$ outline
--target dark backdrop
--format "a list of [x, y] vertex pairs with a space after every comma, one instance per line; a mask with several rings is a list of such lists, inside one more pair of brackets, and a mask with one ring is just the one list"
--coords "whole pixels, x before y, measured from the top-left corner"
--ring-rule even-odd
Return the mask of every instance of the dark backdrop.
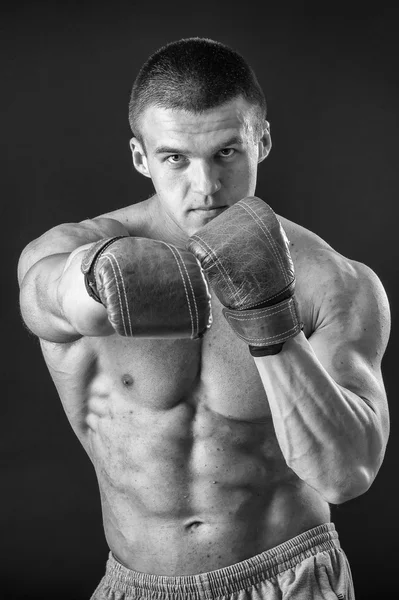
[[279, 213], [319, 234], [341, 253], [372, 266], [382, 280], [392, 306], [393, 330], [383, 366], [391, 411], [391, 435], [383, 468], [368, 493], [333, 510], [333, 518], [351, 563], [358, 599], [386, 597], [397, 577], [397, 538], [399, 529], [395, 512], [398, 500], [396, 366], [398, 335], [395, 329], [398, 300], [396, 207], [399, 187], [397, 19], [378, 5], [380, 13], [324, 17], [288, 11], [276, 16], [265, 1], [262, 17], [250, 4], [228, 11], [230, 3], [213, 3], [212, 7], [195, 8], [192, 3], [164, 3], [161, 9], [146, 2], [127, 8], [114, 2], [73, 4], [12, 3], [1, 15], [2, 75], [2, 199], [3, 315], [1, 433], [2, 462], [0, 591], [6, 590], [5, 598], [87, 599], [103, 573], [107, 550], [102, 531], [99, 495], [92, 466], [70, 428], [42, 358], [37, 340], [24, 329], [19, 316], [15, 264], [24, 245], [52, 226], [64, 221], [76, 221], [143, 199], [153, 191], [150, 182], [136, 173], [130, 162], [127, 106], [130, 87], [141, 63], [161, 45], [178, 38], [199, 35], [223, 41], [241, 52], [255, 69], [267, 96], [274, 147], [270, 156], [260, 167], [257, 193]]

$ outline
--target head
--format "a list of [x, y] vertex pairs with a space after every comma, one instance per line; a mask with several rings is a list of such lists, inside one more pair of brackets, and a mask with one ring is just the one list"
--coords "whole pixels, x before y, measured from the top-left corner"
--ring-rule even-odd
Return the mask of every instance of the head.
[[189, 38], [170, 43], [153, 54], [142, 67], [133, 85], [129, 108], [129, 120], [133, 134], [131, 145], [134, 166], [141, 174], [152, 179], [156, 193], [156, 199], [162, 216], [189, 235], [215, 216], [244, 197], [255, 194], [257, 166], [269, 153], [271, 145], [265, 98], [253, 71], [238, 52], [218, 42], [202, 38]]

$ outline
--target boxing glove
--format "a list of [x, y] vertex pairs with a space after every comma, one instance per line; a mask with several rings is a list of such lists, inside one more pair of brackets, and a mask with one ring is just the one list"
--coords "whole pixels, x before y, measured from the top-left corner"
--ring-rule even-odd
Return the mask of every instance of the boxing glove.
[[261, 198], [249, 197], [241, 200], [200, 229], [190, 237], [187, 248], [197, 256], [216, 295], [224, 306], [223, 313], [235, 333], [249, 345], [249, 350], [254, 357], [280, 353], [285, 341], [298, 334], [302, 328], [294, 296], [295, 282], [294, 268], [289, 249], [289, 243], [285, 233], [274, 211]]
[[101, 240], [93, 244], [85, 253], [81, 265], [88, 294], [106, 307], [109, 320], [116, 332], [123, 336], [133, 336], [151, 338], [201, 338], [210, 325], [212, 320], [210, 295], [208, 285], [198, 261], [191, 252], [161, 241], [138, 237], [121, 236]]

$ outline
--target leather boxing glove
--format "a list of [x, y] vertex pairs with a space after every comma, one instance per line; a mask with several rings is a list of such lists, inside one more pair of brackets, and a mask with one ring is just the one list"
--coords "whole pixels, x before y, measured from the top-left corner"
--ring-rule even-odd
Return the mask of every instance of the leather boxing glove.
[[82, 260], [81, 269], [84, 274], [86, 287], [89, 295], [106, 307], [109, 320], [116, 332], [123, 336], [132, 336], [150, 338], [201, 338], [212, 322], [210, 295], [208, 285], [198, 261], [191, 252], [161, 241], [138, 237], [120, 236], [97, 241], [88, 249]]
[[252, 356], [264, 356], [280, 352], [285, 341], [298, 334], [302, 329], [294, 297], [295, 277], [293, 264], [289, 250], [289, 243], [285, 233], [274, 211], [261, 198], [249, 197], [241, 200], [199, 230], [189, 239], [188, 247], [199, 259], [212, 288], [224, 307], [223, 314], [236, 334], [247, 343]]

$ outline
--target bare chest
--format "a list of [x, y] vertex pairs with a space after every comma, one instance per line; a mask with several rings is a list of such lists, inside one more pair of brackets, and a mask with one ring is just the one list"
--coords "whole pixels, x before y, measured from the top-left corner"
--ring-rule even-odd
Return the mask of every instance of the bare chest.
[[201, 405], [223, 416], [244, 421], [256, 421], [267, 419], [270, 415], [267, 398], [255, 365], [246, 344], [236, 337], [223, 317], [221, 304], [213, 298], [213, 324], [202, 340], [142, 339], [126, 338], [116, 335], [105, 338], [95, 338], [83, 339], [68, 346], [44, 343], [42, 347], [47, 364], [69, 419], [75, 430], [81, 429], [90, 412], [105, 414], [112, 412], [120, 414], [129, 414], [139, 411], [168, 411], [183, 404], [191, 409], [193, 415]]
[[253, 359], [249, 352], [247, 344], [238, 338], [230, 328], [222, 313], [222, 306], [216, 297], [212, 296], [213, 318], [213, 323], [203, 340], [201, 351], [201, 376], [197, 386], [193, 393], [213, 410], [224, 416], [240, 420], [254, 421], [267, 419], [270, 413], [266, 395]]

